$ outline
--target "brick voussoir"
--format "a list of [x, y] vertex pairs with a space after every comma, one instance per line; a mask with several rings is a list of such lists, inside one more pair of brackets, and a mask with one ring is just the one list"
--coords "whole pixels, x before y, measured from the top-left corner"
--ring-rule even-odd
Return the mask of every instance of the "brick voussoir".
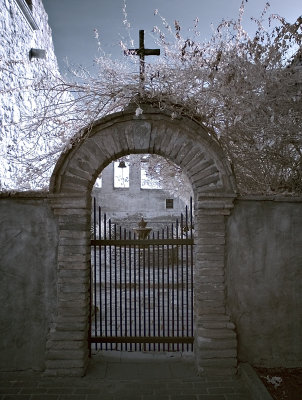
[[218, 267], [220, 268], [210, 267], [209, 268], [203, 267], [199, 267], [197, 268], [196, 269], [196, 273], [198, 270], [198, 275], [207, 276], [224, 276], [224, 268]]
[[228, 349], [232, 350], [236, 350], [237, 348], [237, 343], [236, 339], [229, 339], [231, 338], [225, 339], [216, 339], [200, 337], [197, 336], [195, 343], [198, 347], [198, 351], [209, 350], [228, 350]]
[[47, 353], [47, 359], [50, 360], [69, 360], [67, 361], [74, 360], [83, 360], [87, 355], [87, 350], [88, 349], [85, 348], [81, 349], [61, 349], [60, 351], [56, 350], [49, 350]]
[[87, 343], [80, 341], [75, 341], [66, 340], [62, 341], [48, 341], [46, 345], [46, 349], [49, 350], [77, 350], [88, 347], [87, 346]]
[[59, 262], [59, 269], [66, 270], [71, 270], [69, 269], [78, 270], [89, 270], [89, 265], [90, 257], [89, 260], [84, 261], [80, 261], [76, 260], [77, 261], [71, 260], [64, 260]]
[[50, 336], [49, 341], [81, 341], [79, 342], [87, 341], [88, 335], [89, 334], [85, 331], [80, 330], [82, 331], [57, 331], [51, 332]]
[[67, 283], [59, 284], [58, 287], [60, 292], [65, 293], [85, 293], [88, 291], [89, 287], [88, 281], [84, 283]]
[[62, 360], [52, 360], [54, 359], [48, 360], [46, 362], [46, 370], [50, 369], [54, 369], [73, 368], [83, 368], [83, 362], [84, 362], [86, 358], [87, 357], [83, 355], [83, 357], [78, 359]]
[[[91, 259], [91, 255], [89, 254], [76, 254], [70, 255], [62, 254], [58, 254], [58, 261], [59, 263], [68, 262], [76, 262], [79, 264], [85, 263]], [[77, 269], [75, 266], [74, 269]], [[85, 267], [86, 268], [87, 268], [86, 264]]]
[[198, 350], [198, 354], [200, 355], [202, 359], [209, 359], [232, 358], [236, 358], [237, 356], [237, 352], [236, 348], [232, 348], [228, 349], [207, 349], [209, 350], [200, 349]]
[[225, 246], [223, 245], [209, 244], [207, 245], [203, 244], [199, 244], [197, 252], [197, 254], [200, 253], [209, 253], [224, 254], [225, 250]]
[[198, 288], [197, 289], [195, 292], [195, 297], [197, 301], [210, 300], [217, 301], [217, 302], [221, 301], [224, 302], [225, 298], [225, 292], [223, 291], [215, 290], [214, 288], [210, 291], [203, 291]]
[[44, 375], [48, 377], [62, 377], [66, 376], [73, 377], [81, 377], [85, 375], [86, 369], [85, 367], [77, 368], [69, 368], [71, 367], [65, 368], [57, 368], [53, 367], [45, 370]]
[[[208, 237], [207, 235], [204, 235], [204, 237], [200, 237], [194, 238], [194, 244], [197, 245], [201, 246], [208, 245], [216, 246], [219, 245], [225, 245], [225, 236], [223, 235], [216, 235], [212, 237]], [[203, 248], [202, 246], [201, 248]]]
[[230, 329], [223, 328], [219, 329], [209, 329], [207, 328], [199, 327], [197, 328], [198, 336], [199, 336], [207, 338], [219, 339], [232, 338], [236, 339], [236, 334], [234, 330]]

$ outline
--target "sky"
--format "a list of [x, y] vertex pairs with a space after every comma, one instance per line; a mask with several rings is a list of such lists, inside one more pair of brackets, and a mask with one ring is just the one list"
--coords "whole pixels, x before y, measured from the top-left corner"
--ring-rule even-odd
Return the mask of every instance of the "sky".
[[[66, 58], [71, 64], [81, 65], [88, 69], [93, 66], [93, 60], [97, 54], [97, 42], [94, 37], [94, 29], [98, 30], [102, 48], [107, 54], [111, 54], [113, 58], [124, 57], [119, 44], [122, 38], [127, 36], [123, 23], [124, 18], [122, 10], [124, 0], [42, 0], [49, 17], [49, 24], [52, 30], [55, 50], [61, 72], [64, 72]], [[145, 48], [155, 48], [151, 32], [154, 25], [161, 26], [162, 23], [158, 15], [154, 15], [155, 9], [173, 25], [175, 19], [179, 21], [184, 35], [188, 28], [193, 26], [194, 18], [199, 17], [200, 40], [211, 37], [211, 23], [215, 28], [222, 19], [237, 18], [241, 0], [126, 0], [127, 18], [131, 25], [130, 32], [134, 42], [134, 46], [138, 48], [138, 29], [145, 29]], [[301, 0], [270, 0], [270, 13], [278, 14], [286, 18], [290, 22], [294, 22], [302, 13], [302, 5]], [[255, 26], [250, 20], [250, 16], [259, 17], [265, 6], [266, 0], [248, 0], [245, 4], [244, 26], [251, 34]]]

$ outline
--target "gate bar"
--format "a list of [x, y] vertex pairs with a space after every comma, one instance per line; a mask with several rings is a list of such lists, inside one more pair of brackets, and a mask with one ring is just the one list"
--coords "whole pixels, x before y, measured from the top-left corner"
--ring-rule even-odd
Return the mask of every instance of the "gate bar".
[[154, 337], [135, 336], [129, 337], [131, 336], [115, 337], [116, 336], [108, 337], [102, 337], [99, 336], [91, 338], [91, 343], [193, 343], [194, 341], [194, 337], [158, 337], [160, 336]]
[[111, 239], [91, 240], [91, 245], [96, 246], [109, 246], [111, 245], [118, 246], [141, 245], [139, 246], [152, 245], [191, 245], [195, 244], [193, 238], [179, 239], [177, 239], [165, 238], [164, 237], [160, 239], [135, 239], [129, 240], [131, 239], [125, 239], [117, 240]]

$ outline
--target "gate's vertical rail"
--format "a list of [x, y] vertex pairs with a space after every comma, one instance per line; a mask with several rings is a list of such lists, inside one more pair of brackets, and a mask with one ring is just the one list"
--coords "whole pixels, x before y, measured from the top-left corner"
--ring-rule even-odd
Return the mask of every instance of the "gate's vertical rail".
[[[119, 246], [119, 281], [120, 291], [119, 296], [120, 314], [120, 336], [123, 336], [123, 324], [122, 311], [123, 307], [122, 300], [122, 248], [123, 247]], [[122, 229], [123, 228], [119, 227], [119, 237], [122, 238]], [[121, 343], [120, 347], [122, 351], [123, 349], [123, 344]]]
[[[153, 242], [152, 248], [152, 257], [153, 283], [153, 325], [153, 337], [157, 336], [156, 335], [156, 307], [155, 300], [156, 302], [155, 291], [155, 287], [156, 283], [155, 278], [156, 274], [155, 273], [156, 268], [155, 267], [155, 246]], [[153, 241], [155, 240], [155, 234], [153, 231], [152, 236]], [[153, 344], [153, 349], [155, 352], [155, 348], [156, 344], [154, 342]]]
[[[169, 338], [170, 334], [170, 292], [169, 287], [170, 289], [170, 276], [169, 272], [170, 268], [169, 255], [170, 247], [168, 243], [166, 249], [167, 270], [167, 335]], [[169, 239], [169, 227], [167, 227], [166, 230], [167, 239]], [[169, 352], [169, 342], [167, 345]]]
[[[118, 336], [118, 306], [117, 287], [117, 246], [114, 246], [114, 301], [115, 307], [114, 307], [115, 327], [115, 336]], [[114, 226], [114, 240], [117, 240], [117, 227], [115, 223]], [[116, 350], [118, 346], [116, 343]]]
[[[144, 244], [142, 249], [143, 261], [143, 272], [142, 270], [143, 278], [143, 295], [142, 293], [143, 299], [143, 328], [144, 338], [146, 335], [146, 284], [145, 275], [146, 271], [145, 254], [145, 247]], [[144, 352], [146, 350], [146, 346], [144, 343], [143, 348]], [[140, 254], [141, 256], [141, 253]]]
[[[108, 318], [107, 311], [107, 247], [108, 246], [104, 245], [104, 281], [105, 287], [104, 285], [105, 304], [105, 311], [104, 309], [105, 317], [105, 336], [108, 336], [108, 330], [107, 316]], [[107, 220], [106, 213], [104, 213], [104, 238], [106, 241], [107, 237]], [[106, 342], [105, 346], [106, 350], [108, 349], [108, 345]]]
[[[138, 319], [139, 331], [139, 336], [142, 336], [142, 331], [141, 314], [142, 316], [141, 309], [141, 263], [140, 250], [140, 245], [138, 245], [138, 289], [139, 305], [138, 303], [139, 309]], [[141, 342], [139, 345], [139, 349], [141, 352]]]
[[[123, 301], [124, 307], [124, 336], [127, 336], [127, 291], [127, 267], [126, 258], [127, 260], [126, 254], [126, 250], [127, 250], [126, 246], [124, 246], [123, 250], [123, 260], [122, 265], [124, 269], [123, 273], [124, 279], [123, 288], [124, 286], [124, 303]], [[123, 232], [123, 238], [126, 239], [126, 229], [124, 229]], [[125, 350], [127, 350], [127, 343], [125, 343]]]
[[[172, 337], [176, 336], [175, 335], [174, 322], [175, 324], [175, 297], [174, 290], [175, 292], [174, 282], [174, 247], [172, 243], [171, 258], [172, 277]], [[171, 237], [173, 240], [174, 234], [174, 225], [172, 222], [171, 229]], [[175, 351], [175, 343], [173, 343], [172, 346], [172, 350]]]
[[[110, 335], [111, 337], [113, 332], [112, 329], [112, 284], [112, 247], [113, 246], [109, 245], [109, 317], [110, 323], [109, 327], [110, 331]], [[112, 238], [112, 234], [111, 230], [112, 228], [111, 219], [108, 220], [109, 230], [109, 240], [113, 239]], [[110, 347], [112, 351], [112, 343], [110, 343]]]
[[[148, 277], [147, 281], [148, 289], [148, 336], [151, 337], [151, 297], [151, 284], [150, 265], [150, 246], [148, 246], [148, 252], [147, 250], [148, 255], [147, 262], [147, 267]], [[151, 343], [149, 343], [149, 352], [151, 349]]]
[[[98, 309], [99, 322], [95, 325], [97, 325], [95, 331], [101, 333], [102, 333], [102, 321], [103, 309], [102, 294], [102, 290], [101, 267], [102, 263], [101, 262], [101, 246], [98, 246], [98, 263], [95, 264], [95, 268], [96, 270], [98, 265], [98, 274], [96, 280], [98, 279], [99, 287], [99, 311]], [[102, 226], [101, 225], [101, 208], [99, 205], [98, 210], [98, 219], [97, 217], [98, 223], [98, 239], [101, 239]], [[100, 345], [101, 350], [103, 345], [101, 342]], [[95, 293], [95, 297], [97, 298], [97, 293]], [[96, 204], [95, 207], [96, 209]], [[97, 328], [98, 325], [98, 330]]]
[[[137, 336], [137, 281], [136, 262], [136, 245], [133, 246], [134, 258], [134, 336]], [[137, 343], [135, 343], [135, 352], [137, 349]], [[133, 238], [136, 239], [136, 235], [134, 232]]]
[[[158, 321], [157, 325], [158, 331], [157, 329], [158, 335], [159, 338], [160, 334], [160, 325], [161, 311], [161, 307], [160, 288], [160, 277], [161, 279], [160, 272], [160, 267], [159, 269], [160, 263], [160, 246], [161, 245], [157, 244], [157, 295], [158, 305], [157, 309], [158, 315]], [[158, 230], [157, 234], [157, 238], [159, 243], [160, 236], [160, 233]], [[157, 344], [157, 350], [160, 350], [160, 344]]]
[[[193, 267], [194, 267], [193, 262], [193, 245], [191, 245], [190, 248], [191, 264], [190, 262], [191, 269], [190, 267], [191, 277], [191, 330], [190, 334], [192, 338], [194, 335], [194, 325], [193, 323], [194, 319], [193, 308], [194, 298], [194, 294], [193, 289], [194, 291], [193, 283], [194, 285], [194, 281], [193, 272], [194, 274]], [[190, 233], [192, 241], [193, 239], [193, 231], [194, 227], [193, 222], [193, 200], [191, 196], [190, 201]], [[193, 351], [193, 343], [190, 344], [191, 348], [191, 351]]]
[[[97, 332], [97, 301], [96, 297], [97, 289], [96, 291], [97, 285], [97, 278], [96, 280], [97, 274], [97, 250], [95, 246], [94, 249], [94, 264], [93, 273], [94, 281], [93, 279], [94, 285], [94, 292], [92, 297], [93, 299], [91, 306], [93, 307], [93, 309], [89, 311], [91, 315], [93, 310], [94, 312], [94, 331]], [[96, 239], [97, 226], [96, 225], [97, 218], [96, 217], [96, 199], [94, 199], [94, 203], [93, 224], [93, 237]], [[95, 349], [97, 350], [97, 342], [95, 345]]]
[[[131, 338], [132, 336], [132, 252], [131, 254], [132, 247], [130, 243], [128, 250], [129, 270], [129, 332]], [[131, 242], [131, 233], [129, 230], [129, 239]], [[130, 351], [132, 351], [132, 343], [130, 343]]]
[[[177, 244], [177, 266], [176, 264], [177, 273], [176, 278], [177, 282], [176, 287], [177, 285], [177, 289], [176, 293], [177, 297], [176, 303], [177, 301], [177, 310], [176, 308], [177, 314], [176, 324], [177, 332], [177, 337], [181, 336], [180, 335], [179, 324], [180, 315], [179, 308], [179, 300], [180, 302], [179, 295], [179, 247]], [[176, 223], [176, 238], [178, 241], [179, 237], [179, 222], [177, 218]], [[177, 343], [177, 351], [179, 351], [179, 343]]]
[[[162, 246], [162, 322], [162, 336], [165, 337], [165, 285], [164, 274], [165, 266], [164, 247], [164, 243]], [[164, 239], [164, 229], [162, 229], [162, 239]], [[165, 352], [165, 343], [163, 343], [163, 349]]]
[[[181, 328], [182, 336], [184, 336], [184, 252], [183, 245], [181, 245]], [[183, 214], [181, 214], [181, 237], [183, 237], [184, 226], [183, 219]], [[184, 345], [182, 342], [182, 352], [184, 349]]]
[[[189, 328], [189, 265], [188, 254], [189, 256], [188, 250], [188, 246], [186, 243], [185, 248], [186, 260], [185, 264], [186, 266], [185, 271], [186, 269], [186, 332], [188, 336]], [[189, 230], [188, 223], [188, 208], [186, 205], [185, 214], [185, 238], [188, 239]], [[187, 350], [189, 350], [189, 344], [187, 344]]]

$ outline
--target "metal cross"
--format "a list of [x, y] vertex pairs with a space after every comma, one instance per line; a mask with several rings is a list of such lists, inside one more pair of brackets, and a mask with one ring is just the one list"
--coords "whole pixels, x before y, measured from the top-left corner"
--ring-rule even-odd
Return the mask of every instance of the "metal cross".
[[138, 55], [140, 58], [140, 81], [142, 87], [145, 79], [145, 56], [154, 55], [160, 56], [160, 49], [146, 49], [144, 46], [144, 30], [139, 30], [139, 48], [137, 49], [129, 49], [124, 53], [127, 54], [131, 54]]

